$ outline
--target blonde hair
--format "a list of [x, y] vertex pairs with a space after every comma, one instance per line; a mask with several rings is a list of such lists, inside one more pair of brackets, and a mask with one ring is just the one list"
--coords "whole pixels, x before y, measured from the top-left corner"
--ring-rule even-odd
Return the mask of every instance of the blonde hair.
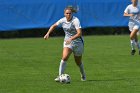
[[71, 10], [73, 14], [74, 13], [77, 13], [78, 12], [77, 8], [70, 5], [68, 6], [64, 9], [64, 13], [66, 10]]

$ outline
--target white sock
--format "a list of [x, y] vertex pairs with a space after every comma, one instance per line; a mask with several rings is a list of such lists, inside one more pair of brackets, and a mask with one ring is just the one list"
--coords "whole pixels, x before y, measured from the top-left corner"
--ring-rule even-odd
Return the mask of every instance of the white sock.
[[132, 50], [135, 50], [135, 40], [130, 40]]
[[59, 75], [64, 74], [64, 72], [66, 65], [66, 61], [61, 60], [59, 67]]
[[80, 72], [82, 76], [85, 76], [84, 67], [82, 61], [80, 66], [79, 64], [79, 66]]

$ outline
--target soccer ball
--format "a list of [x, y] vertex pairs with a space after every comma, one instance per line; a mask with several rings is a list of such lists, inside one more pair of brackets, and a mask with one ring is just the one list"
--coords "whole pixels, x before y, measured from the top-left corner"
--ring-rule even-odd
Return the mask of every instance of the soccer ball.
[[60, 77], [60, 82], [63, 83], [67, 84], [70, 83], [71, 78], [70, 77], [68, 74], [64, 74], [60, 75], [59, 79]]

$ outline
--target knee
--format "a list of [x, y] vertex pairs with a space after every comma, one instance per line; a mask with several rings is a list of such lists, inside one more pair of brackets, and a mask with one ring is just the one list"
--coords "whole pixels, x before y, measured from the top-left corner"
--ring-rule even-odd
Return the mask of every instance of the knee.
[[135, 38], [137, 35], [138, 30], [135, 30], [130, 33], [130, 38], [131, 40], [135, 39]]
[[69, 57], [69, 55], [63, 55], [62, 58], [62, 60], [67, 61]]
[[131, 35], [130, 38], [132, 41], [134, 39]]
[[130, 39], [133, 40], [134, 39], [134, 35], [132, 34], [130, 34]]

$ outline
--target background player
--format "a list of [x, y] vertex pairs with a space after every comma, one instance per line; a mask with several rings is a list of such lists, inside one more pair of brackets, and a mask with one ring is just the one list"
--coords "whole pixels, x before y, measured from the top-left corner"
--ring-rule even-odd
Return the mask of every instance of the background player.
[[135, 45], [138, 47], [139, 51], [139, 56], [140, 54], [140, 44], [138, 40], [137, 33], [140, 29], [140, 7], [138, 5], [138, 0], [131, 0], [132, 4], [128, 5], [125, 10], [124, 12], [124, 16], [131, 17], [129, 19], [129, 23], [128, 24], [130, 32], [131, 32], [130, 35], [131, 49], [132, 47], [131, 55], [134, 55], [136, 51], [135, 49]]

